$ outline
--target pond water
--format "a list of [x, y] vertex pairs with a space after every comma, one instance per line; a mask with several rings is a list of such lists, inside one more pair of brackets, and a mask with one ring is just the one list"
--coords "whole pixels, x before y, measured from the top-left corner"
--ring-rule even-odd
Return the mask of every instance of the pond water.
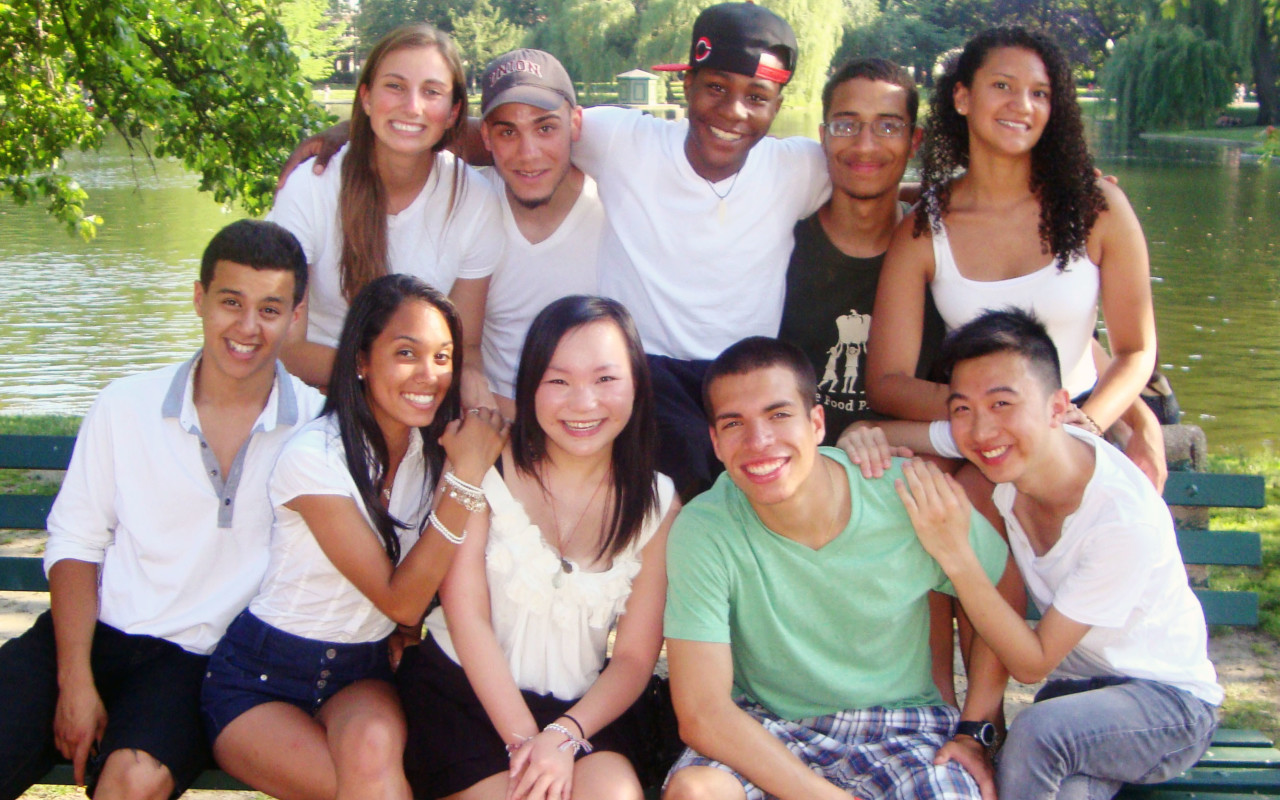
[[[71, 162], [74, 173], [91, 195], [92, 208], [107, 219], [96, 240], [87, 244], [69, 236], [38, 207], [18, 207], [0, 200], [0, 413], [83, 413], [102, 386], [111, 379], [187, 357], [199, 344], [199, 326], [191, 306], [191, 290], [202, 248], [215, 231], [241, 214], [224, 212], [176, 162], [135, 160], [118, 141], [95, 154], [76, 155]], [[1149, 241], [1162, 364], [1177, 391], [1187, 422], [1203, 426], [1214, 450], [1273, 447], [1280, 438], [1280, 241], [1275, 231], [1280, 214], [1280, 165], [1266, 169], [1223, 147], [1150, 142], [1122, 152], [1097, 135], [1100, 167], [1118, 176], [1142, 222]], [[794, 114], [779, 119], [774, 132], [813, 134], [818, 119]]]

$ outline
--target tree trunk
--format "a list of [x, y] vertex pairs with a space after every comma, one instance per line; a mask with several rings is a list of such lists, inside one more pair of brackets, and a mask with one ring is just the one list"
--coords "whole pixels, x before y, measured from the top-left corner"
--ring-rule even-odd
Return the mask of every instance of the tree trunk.
[[1278, 91], [1276, 54], [1272, 46], [1267, 16], [1264, 12], [1256, 27], [1255, 42], [1253, 49], [1253, 70], [1256, 92], [1258, 99], [1258, 115], [1255, 125], [1272, 125], [1280, 123], [1280, 91]]

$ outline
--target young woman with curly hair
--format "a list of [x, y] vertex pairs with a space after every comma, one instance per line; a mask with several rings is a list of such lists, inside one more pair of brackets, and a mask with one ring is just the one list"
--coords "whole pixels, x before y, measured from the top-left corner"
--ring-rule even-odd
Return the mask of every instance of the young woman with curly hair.
[[[868, 350], [868, 396], [874, 410], [902, 419], [945, 420], [947, 386], [914, 378], [926, 291], [930, 291], [949, 329], [958, 327], [988, 308], [1016, 306], [1032, 310], [1044, 321], [1058, 349], [1066, 385], [1079, 409], [1070, 419], [1096, 432], [1107, 430], [1133, 406], [1132, 415], [1141, 414], [1139, 394], [1151, 374], [1155, 362], [1156, 338], [1147, 249], [1139, 223], [1121, 189], [1096, 177], [1084, 136], [1069, 65], [1060, 50], [1044, 36], [1017, 28], [997, 28], [972, 38], [938, 83], [923, 144], [923, 201], [911, 220], [898, 229], [886, 257], [874, 311]], [[1113, 358], [1100, 351], [1096, 368], [1093, 335], [1100, 301]], [[1156, 479], [1164, 456], [1138, 447], [1138, 462]]]

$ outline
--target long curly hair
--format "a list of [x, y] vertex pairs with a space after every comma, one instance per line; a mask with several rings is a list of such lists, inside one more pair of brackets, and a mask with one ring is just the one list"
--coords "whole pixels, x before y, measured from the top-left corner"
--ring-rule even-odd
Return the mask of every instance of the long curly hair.
[[[451, 100], [459, 108], [454, 122], [432, 148], [433, 153], [438, 153], [463, 134], [468, 118], [468, 98], [462, 62], [453, 40], [446, 34], [425, 23], [401, 26], [383, 37], [372, 49], [359, 76], [356, 99], [352, 106], [350, 142], [342, 165], [339, 213], [342, 229], [342, 249], [339, 262], [341, 286], [345, 298], [350, 302], [368, 282], [388, 271], [387, 197], [374, 160], [376, 136], [358, 93], [369, 90], [385, 56], [402, 49], [435, 48], [446, 61], [452, 80]], [[456, 200], [465, 187], [465, 170], [455, 169], [448, 210], [451, 216]]]
[[1018, 27], [1000, 27], [984, 31], [970, 40], [957, 58], [950, 62], [936, 85], [921, 152], [923, 202], [926, 213], [915, 216], [914, 236], [941, 231], [942, 218], [948, 210], [952, 177], [969, 166], [969, 132], [967, 119], [956, 111], [954, 93], [957, 86], [971, 87], [975, 74], [992, 50], [1012, 47], [1034, 52], [1042, 61], [1050, 80], [1050, 115], [1042, 135], [1033, 148], [1030, 188], [1039, 200], [1041, 212], [1038, 229], [1041, 242], [1055, 255], [1059, 269], [1063, 269], [1072, 255], [1084, 253], [1088, 236], [1106, 202], [1094, 176], [1094, 165], [1086, 143], [1070, 65], [1061, 50], [1046, 36]]

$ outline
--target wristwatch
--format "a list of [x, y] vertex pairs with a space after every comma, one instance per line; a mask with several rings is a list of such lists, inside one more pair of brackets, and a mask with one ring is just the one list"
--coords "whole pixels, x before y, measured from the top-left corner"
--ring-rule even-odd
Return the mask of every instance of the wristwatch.
[[996, 743], [996, 729], [993, 723], [986, 721], [960, 721], [956, 729], [956, 735], [966, 735], [976, 740], [985, 747], [990, 748]]

